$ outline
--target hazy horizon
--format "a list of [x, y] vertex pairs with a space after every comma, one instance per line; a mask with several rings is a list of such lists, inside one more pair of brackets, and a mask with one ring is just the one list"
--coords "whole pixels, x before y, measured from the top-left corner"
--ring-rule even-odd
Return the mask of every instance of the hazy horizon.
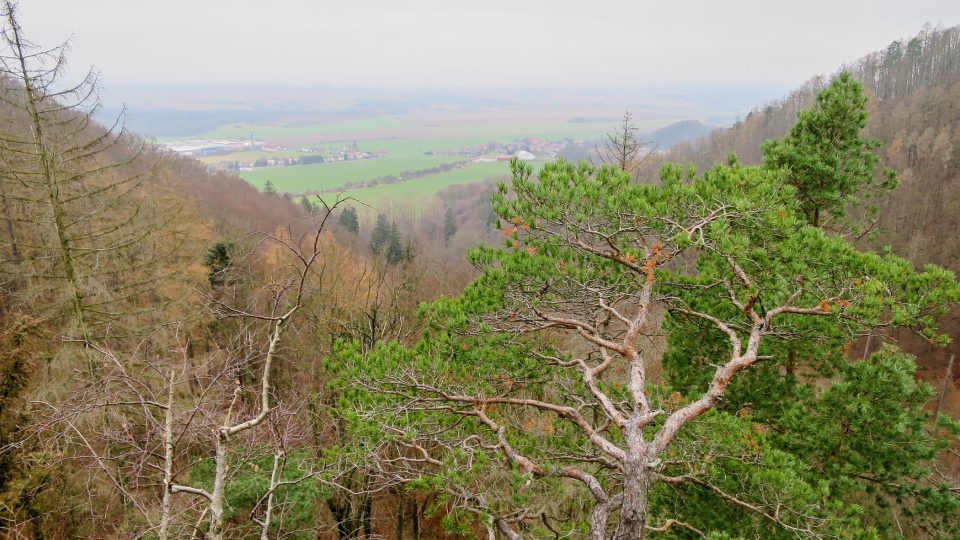
[[333, 7], [299, 0], [264, 4], [247, 0], [193, 2], [174, 0], [162, 3], [48, 0], [21, 2], [23, 29], [42, 47], [71, 39], [71, 64], [76, 72], [96, 65], [107, 89], [141, 85], [198, 86], [431, 88], [461, 91], [508, 88], [630, 89], [635, 88], [679, 88], [700, 85], [787, 90], [818, 74], [829, 74], [845, 63], [887, 46], [891, 41], [916, 34], [925, 23], [948, 26], [960, 23], [960, 3], [939, 0], [859, 2], [780, 2], [744, 1], [729, 5], [699, 0], [656, 4], [601, 1], [586, 5], [573, 2], [526, 2], [516, 5], [498, 0], [466, 5], [438, 1], [394, 2], [368, 1]]

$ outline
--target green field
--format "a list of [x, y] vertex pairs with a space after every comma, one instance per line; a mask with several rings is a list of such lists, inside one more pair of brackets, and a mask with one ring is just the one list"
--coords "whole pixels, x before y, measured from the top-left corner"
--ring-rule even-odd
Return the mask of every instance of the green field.
[[[363, 118], [349, 121], [295, 125], [271, 125], [229, 124], [196, 136], [207, 138], [248, 138], [252, 130], [255, 138], [274, 144], [287, 145], [291, 150], [279, 152], [254, 151], [201, 158], [203, 162], [213, 166], [229, 161], [252, 162], [259, 158], [292, 158], [304, 155], [295, 148], [308, 147], [325, 150], [335, 150], [356, 145], [362, 152], [387, 152], [387, 157], [366, 160], [307, 165], [266, 167], [240, 173], [241, 177], [259, 189], [269, 180], [279, 192], [299, 194], [313, 190], [330, 192], [352, 182], [359, 183], [388, 176], [402, 176], [404, 172], [420, 171], [448, 163], [467, 161], [466, 157], [424, 155], [428, 152], [481, 147], [491, 142], [502, 143], [531, 138], [547, 141], [599, 139], [613, 128], [613, 122], [573, 122], [512, 118], [501, 113], [493, 116], [478, 114], [475, 122], [462, 117], [448, 120], [440, 118], [410, 120], [404, 117]], [[429, 195], [447, 186], [478, 181], [493, 176], [508, 175], [507, 163], [472, 164], [467, 167], [405, 181], [351, 190], [350, 194], [375, 200]]]
[[411, 156], [395, 156], [353, 161], [347, 161], [310, 165], [281, 166], [260, 168], [239, 173], [241, 177], [259, 189], [263, 188], [267, 180], [271, 181], [278, 192], [301, 193], [311, 190], [331, 190], [350, 182], [361, 182], [389, 175], [399, 176], [405, 171], [415, 171], [432, 168], [442, 164], [461, 161], [465, 159], [448, 156], [434, 156], [415, 155]]
[[[466, 167], [393, 184], [385, 184], [374, 187], [357, 189], [342, 192], [366, 204], [376, 205], [390, 199], [401, 200], [408, 202], [419, 203], [428, 202], [428, 198], [444, 188], [455, 185], [477, 182], [493, 178], [508, 178], [510, 174], [509, 162], [487, 162], [483, 163], [472, 164]], [[543, 162], [534, 162], [534, 168], [540, 167]]]
[[420, 155], [428, 151], [470, 147], [485, 144], [492, 139], [476, 136], [459, 136], [455, 137], [398, 138], [360, 140], [356, 143], [361, 150], [370, 152], [385, 151], [392, 155]]
[[[356, 141], [361, 150], [374, 152], [382, 150], [394, 154], [421, 154], [427, 151], [480, 146], [492, 141], [507, 142], [518, 139], [537, 138], [543, 140], [558, 140], [566, 138], [577, 140], [599, 139], [612, 130], [610, 123], [557, 123], [553, 124], [534, 124], [480, 125], [460, 126], [455, 129], [460, 135], [432, 137], [376, 138]], [[336, 146], [336, 143], [319, 143], [328, 146]], [[340, 146], [354, 141], [341, 141]]]

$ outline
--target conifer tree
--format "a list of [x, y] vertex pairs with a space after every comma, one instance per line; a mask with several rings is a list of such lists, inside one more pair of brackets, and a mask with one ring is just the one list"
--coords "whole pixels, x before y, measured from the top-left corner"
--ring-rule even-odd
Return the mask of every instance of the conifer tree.
[[639, 167], [650, 153], [643, 154], [643, 143], [637, 136], [637, 127], [633, 124], [632, 115], [629, 111], [625, 111], [621, 123], [612, 134], [607, 134], [603, 149], [599, 151], [602, 162], [612, 165], [636, 178]]
[[396, 265], [404, 261], [406, 255], [406, 251], [403, 246], [401, 240], [397, 226], [394, 223], [390, 228], [386, 251], [385, 254], [387, 263], [391, 265]]
[[443, 233], [445, 244], [449, 244], [449, 242], [457, 232], [457, 226], [454, 214], [453, 213], [452, 208], [448, 207], [446, 211], [444, 223]]
[[228, 274], [232, 261], [232, 255], [233, 245], [229, 242], [220, 241], [213, 245], [207, 252], [204, 258], [204, 264], [209, 268], [208, 277], [208, 281], [211, 287], [217, 287], [222, 286], [230, 281]]
[[348, 207], [341, 211], [338, 221], [339, 225], [348, 231], [354, 234], [359, 234], [359, 223], [356, 208], [352, 207]]
[[[918, 273], [906, 260], [859, 251], [843, 239], [806, 224], [790, 187], [773, 171], [757, 167], [719, 166], [686, 183], [678, 166], [665, 169], [662, 185], [637, 185], [622, 170], [561, 163], [547, 164], [534, 181], [529, 167], [515, 162], [512, 190], [501, 184], [493, 200], [507, 239], [504, 248], [480, 246], [470, 256], [482, 274], [459, 298], [441, 299], [427, 309], [429, 331], [414, 347], [386, 346], [364, 353], [355, 345], [338, 351], [338, 382], [351, 390], [344, 403], [359, 438], [375, 437], [366, 447], [384, 449], [381, 476], [416, 481], [443, 492], [451, 522], [467, 530], [476, 515], [491, 534], [514, 539], [579, 533], [592, 539], [642, 540], [652, 531], [711, 538], [871, 538], [875, 531], [853, 492], [870, 478], [884, 483], [927, 470], [938, 443], [924, 437], [922, 404], [930, 393], [910, 376], [910, 361], [891, 348], [875, 361], [855, 365], [832, 387], [829, 379], [816, 379], [823, 391], [772, 418], [769, 412], [727, 407], [728, 394], [739, 380], [775, 356], [783, 339], [812, 348], [837, 350], [867, 329], [890, 320], [941, 342], [934, 319], [960, 299], [960, 287], [951, 273], [931, 266]], [[712, 345], [697, 383], [682, 388], [653, 382], [648, 370], [661, 336], [683, 324], [698, 330], [686, 336]], [[848, 434], [860, 424], [865, 429], [854, 442]]]
[[771, 140], [763, 145], [764, 165], [773, 169], [783, 169], [788, 183], [796, 188], [801, 208], [809, 223], [820, 227], [825, 217], [842, 218], [850, 206], [859, 204], [881, 191], [893, 189], [897, 184], [897, 174], [887, 169], [878, 179], [877, 170], [879, 140], [862, 137], [861, 133], [866, 125], [867, 117], [866, 107], [867, 99], [862, 84], [844, 71], [834, 79], [829, 86], [819, 93], [812, 108], [801, 112], [795, 125], [783, 140]]
[[299, 203], [304, 212], [308, 214], [313, 214], [315, 210], [315, 207], [308, 196], [304, 196], [300, 198]]
[[371, 234], [370, 247], [374, 253], [379, 254], [384, 247], [390, 244], [392, 228], [385, 214], [379, 214], [376, 219], [375, 225]]

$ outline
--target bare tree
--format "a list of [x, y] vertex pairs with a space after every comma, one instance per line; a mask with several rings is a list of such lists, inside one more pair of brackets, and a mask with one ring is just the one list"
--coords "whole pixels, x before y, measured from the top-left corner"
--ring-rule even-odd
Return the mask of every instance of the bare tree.
[[[287, 268], [293, 275], [271, 283], [271, 297], [268, 311], [260, 313], [247, 311], [215, 301], [223, 316], [267, 323], [269, 330], [268, 339], [259, 378], [259, 403], [252, 416], [240, 421], [239, 406], [243, 388], [237, 383], [221, 422], [214, 432], [215, 469], [213, 487], [209, 492], [200, 488], [175, 483], [169, 488], [175, 493], [187, 493], [200, 496], [208, 502], [209, 524], [206, 536], [209, 540], [219, 540], [223, 538], [225, 523], [225, 489], [231, 477], [228, 468], [233, 442], [239, 435], [259, 427], [272, 416], [277, 406], [273, 397], [273, 367], [279, 353], [284, 332], [304, 303], [309, 278], [316, 272], [315, 266], [322, 266], [320, 246], [325, 226], [336, 208], [347, 199], [338, 199], [333, 205], [324, 204], [325, 210], [314, 233], [309, 237], [292, 240], [292, 233], [286, 236], [268, 235], [267, 239], [277, 244], [288, 254], [292, 256], [292, 262]], [[268, 494], [268, 512], [264, 519], [268, 528], [271, 506]], [[277, 480], [272, 476], [270, 494], [276, 489]], [[275, 456], [274, 464], [277, 468], [283, 456]]]
[[632, 115], [629, 111], [625, 111], [621, 124], [611, 133], [607, 134], [603, 149], [596, 149], [602, 163], [612, 164], [629, 175], [636, 180], [641, 164], [651, 155], [655, 149], [637, 137], [637, 129], [632, 120]]
[[[266, 235], [263, 245], [276, 245], [283, 256], [274, 280], [266, 286], [267, 300], [251, 299], [251, 307], [239, 308], [207, 296], [219, 315], [236, 321], [227, 347], [217, 348], [198, 361], [180, 322], [170, 323], [171, 336], [161, 336], [162, 327], [132, 349], [120, 352], [90, 339], [76, 338], [101, 365], [94, 385], [82, 385], [58, 401], [34, 399], [33, 403], [45, 412], [14, 447], [35, 439], [57, 444], [63, 456], [85, 464], [91, 476], [110, 485], [112, 502], [134, 512], [142, 526], [134, 529], [137, 534], [155, 534], [162, 540], [200, 534], [210, 539], [222, 539], [226, 531], [226, 489], [238, 473], [241, 464], [271, 452], [273, 466], [267, 488], [250, 517], [264, 539], [269, 536], [278, 508], [276, 497], [283, 489], [314, 476], [310, 472], [295, 480], [283, 479], [289, 441], [298, 444], [308, 429], [302, 419], [303, 403], [289, 407], [282, 402], [274, 384], [283, 336], [311, 292], [310, 280], [323, 281], [326, 272], [322, 242], [330, 216], [342, 200], [325, 206], [313, 231], [294, 238], [293, 233]], [[202, 462], [212, 462], [212, 488], [182, 480]], [[255, 378], [256, 398], [238, 376], [247, 367], [259, 368]], [[89, 500], [90, 508], [103, 507], [107, 501]], [[173, 343], [168, 350], [158, 350], [154, 344]]]

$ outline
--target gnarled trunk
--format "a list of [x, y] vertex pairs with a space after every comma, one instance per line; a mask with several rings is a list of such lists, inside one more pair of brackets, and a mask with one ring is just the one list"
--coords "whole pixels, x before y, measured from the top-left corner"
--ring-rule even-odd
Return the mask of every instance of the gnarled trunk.
[[645, 538], [645, 529], [649, 507], [649, 490], [651, 483], [650, 472], [643, 459], [633, 459], [625, 463], [624, 474], [623, 497], [621, 507], [618, 526], [613, 540], [639, 540]]

